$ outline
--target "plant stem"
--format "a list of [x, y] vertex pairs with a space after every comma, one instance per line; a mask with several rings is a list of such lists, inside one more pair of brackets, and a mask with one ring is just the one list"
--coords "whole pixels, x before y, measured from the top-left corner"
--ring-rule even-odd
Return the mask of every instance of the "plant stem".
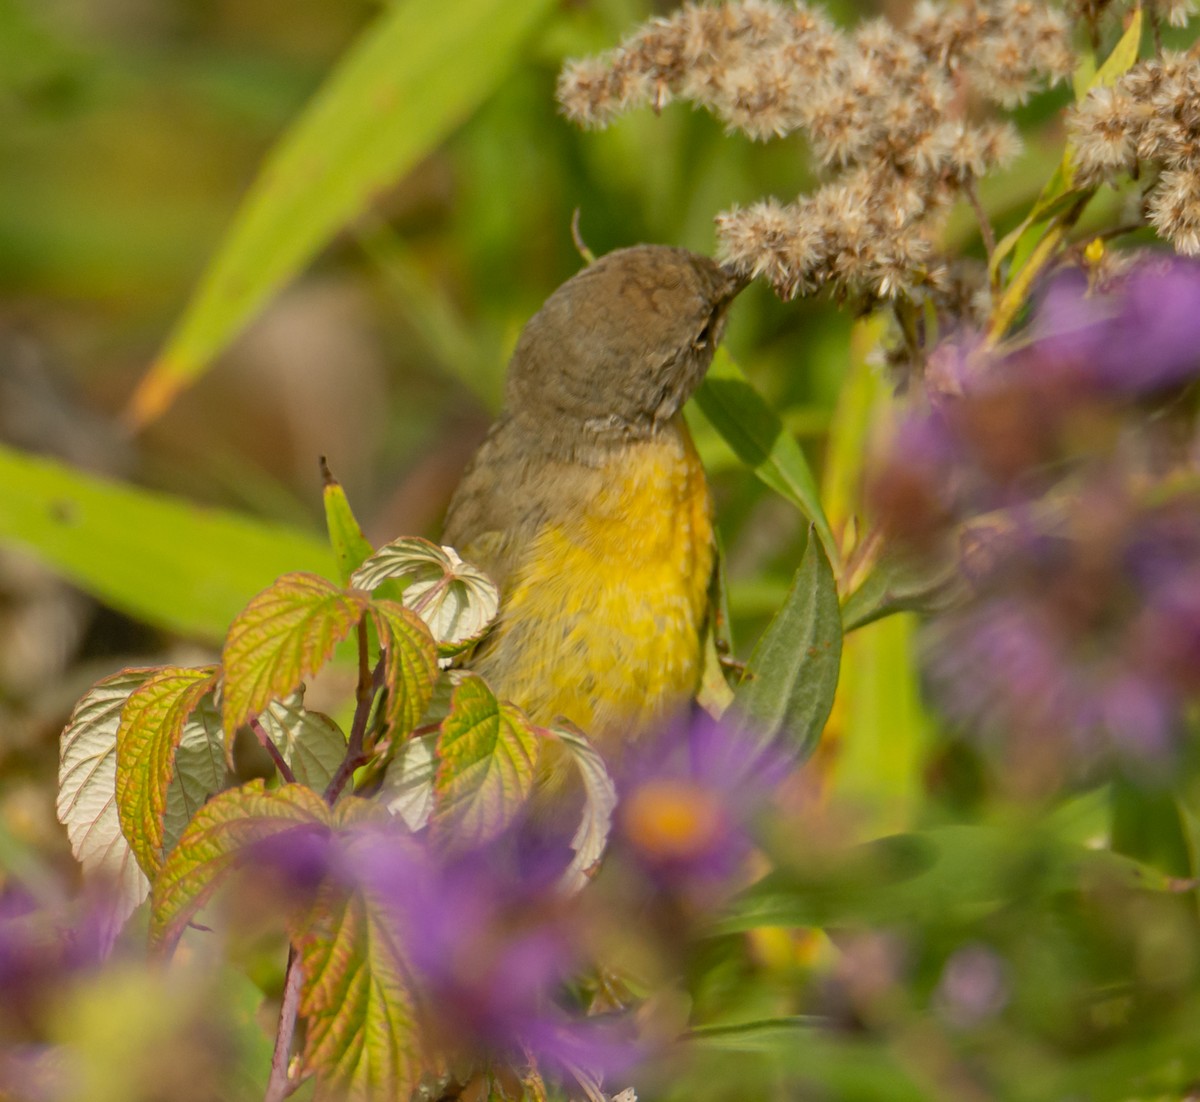
[[261, 745], [271, 758], [280, 775], [286, 783], [296, 783], [296, 779], [290, 767], [282, 756], [277, 746], [262, 726], [257, 717], [252, 717], [249, 721], [249, 725]]
[[331, 805], [335, 803], [356, 769], [367, 761], [363, 751], [367, 725], [374, 699], [382, 686], [385, 657], [382, 651], [373, 672], [369, 666], [368, 640], [365, 617], [358, 623], [359, 677], [356, 693], [356, 709], [348, 741], [346, 756], [330, 781], [324, 795], [326, 802]]
[[300, 963], [295, 947], [290, 946], [284, 989], [269, 1079], [263, 1102], [281, 1102], [291, 1094], [297, 1085], [290, 1079], [288, 1065], [298, 1015], [302, 978]]
[[[993, 269], [993, 262], [996, 246], [996, 242], [993, 228], [986, 214], [978, 194], [975, 180], [971, 178], [966, 181], [963, 188], [963, 192], [974, 212], [977, 221], [987, 257], [989, 270]], [[998, 277], [994, 274], [993, 279], [994, 284]]]

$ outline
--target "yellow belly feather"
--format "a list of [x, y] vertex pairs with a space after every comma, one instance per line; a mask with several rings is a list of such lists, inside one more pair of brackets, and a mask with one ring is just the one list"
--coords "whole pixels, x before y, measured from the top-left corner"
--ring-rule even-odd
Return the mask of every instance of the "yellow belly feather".
[[630, 445], [588, 481], [595, 490], [573, 515], [546, 523], [532, 539], [504, 595], [500, 618], [483, 653], [473, 664], [503, 697], [521, 704], [535, 722], [546, 724], [562, 715], [601, 740], [609, 733], [625, 738], [682, 706], [695, 691], [700, 675], [700, 641], [713, 562], [711, 507], [703, 470], [686, 429], [680, 424], [657, 440]]

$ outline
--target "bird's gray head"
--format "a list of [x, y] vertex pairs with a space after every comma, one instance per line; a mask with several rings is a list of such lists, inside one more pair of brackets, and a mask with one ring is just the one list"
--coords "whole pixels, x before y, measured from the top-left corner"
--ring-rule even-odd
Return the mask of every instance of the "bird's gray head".
[[672, 419], [703, 378], [723, 333], [727, 306], [745, 284], [709, 258], [677, 247], [640, 245], [607, 253], [559, 287], [524, 328], [509, 367], [506, 395], [507, 413], [545, 437], [579, 432], [590, 438], [615, 441], [649, 437]]

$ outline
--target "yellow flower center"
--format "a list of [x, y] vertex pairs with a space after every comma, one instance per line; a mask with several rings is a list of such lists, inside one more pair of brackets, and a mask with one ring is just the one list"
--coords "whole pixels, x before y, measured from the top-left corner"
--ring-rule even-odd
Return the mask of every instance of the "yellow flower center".
[[626, 832], [632, 842], [651, 857], [659, 860], [684, 859], [696, 856], [709, 848], [718, 837], [724, 818], [720, 803], [712, 793], [687, 780], [663, 780], [650, 781], [640, 786], [626, 799], [624, 813]]

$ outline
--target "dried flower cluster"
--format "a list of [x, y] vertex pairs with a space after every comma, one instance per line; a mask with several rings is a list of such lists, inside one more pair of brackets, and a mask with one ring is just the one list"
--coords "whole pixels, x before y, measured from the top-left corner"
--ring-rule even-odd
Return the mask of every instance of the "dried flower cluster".
[[981, 175], [1007, 160], [1019, 146], [1015, 130], [1007, 122], [976, 121], [966, 114], [970, 96], [1008, 107], [1023, 101], [1045, 78], [1058, 79], [1072, 70], [1068, 20], [1060, 10], [1032, 0], [973, 0], [952, 6], [922, 0], [903, 30], [881, 19], [863, 24], [851, 33], [836, 28], [820, 10], [768, 0], [745, 0], [713, 6], [688, 5], [669, 18], [652, 21], [608, 54], [568, 64], [560, 79], [559, 98], [568, 117], [584, 125], [601, 126], [628, 109], [648, 103], [659, 109], [674, 96], [692, 101], [756, 139], [802, 131], [831, 179], [813, 194], [786, 205], [771, 199], [717, 218], [724, 257], [746, 275], [765, 275], [785, 298], [829, 283], [840, 292], [888, 298], [937, 280], [939, 265], [933, 249], [937, 216]]
[[1072, 114], [1068, 122], [1075, 146], [1079, 182], [1091, 186], [1146, 166], [1158, 169], [1159, 174], [1147, 197], [1147, 214], [1155, 229], [1182, 254], [1200, 255], [1200, 61], [1170, 51], [1135, 65], [1111, 87], [1094, 89]]
[[934, 351], [929, 408], [909, 415], [878, 467], [873, 494], [877, 511], [894, 537], [923, 549], [938, 534], [956, 541], [968, 599], [932, 621], [926, 637], [930, 676], [945, 713], [994, 740], [1021, 769], [1033, 761], [1053, 779], [1109, 755], [1140, 763], [1170, 761], [1181, 745], [1185, 717], [1200, 699], [1200, 497], [1196, 492], [1195, 422], [1180, 391], [1200, 377], [1200, 266], [1176, 260], [1138, 265], [1106, 294], [1088, 294], [1083, 278], [1068, 277], [1056, 283], [1035, 315], [1028, 340], [1007, 355], [980, 355], [963, 342]]

